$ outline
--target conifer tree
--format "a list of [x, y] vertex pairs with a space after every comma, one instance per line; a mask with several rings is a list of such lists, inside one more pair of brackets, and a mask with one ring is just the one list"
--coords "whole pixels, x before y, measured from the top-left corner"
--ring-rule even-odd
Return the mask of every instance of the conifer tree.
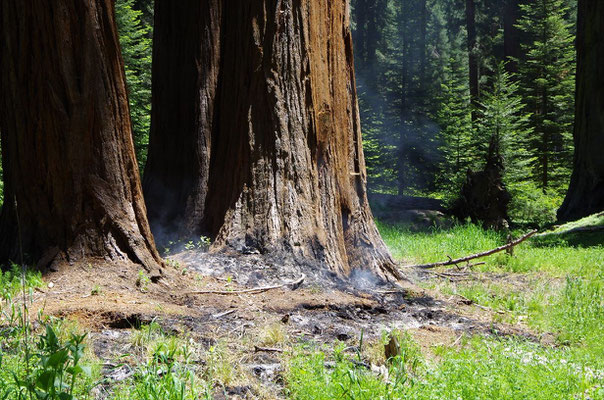
[[529, 126], [530, 115], [523, 111], [525, 107], [519, 94], [519, 84], [512, 79], [512, 75], [506, 71], [504, 63], [497, 63], [490, 90], [485, 91], [480, 109], [481, 118], [478, 127], [476, 146], [482, 154], [486, 154], [490, 145], [496, 156], [502, 161], [504, 182], [509, 185], [528, 178], [527, 161], [531, 157], [526, 148], [526, 142], [532, 132]]
[[152, 51], [150, 35], [151, 27], [142, 23], [143, 12], [136, 9], [134, 0], [117, 0], [115, 4], [116, 22], [118, 26], [119, 36], [125, 67], [126, 79], [128, 88], [132, 127], [135, 149], [139, 168], [142, 172], [147, 156], [147, 149], [149, 138], [151, 103], [151, 71]]
[[538, 0], [521, 6], [522, 17], [517, 25], [529, 40], [522, 45], [526, 58], [521, 61], [519, 67], [523, 99], [531, 116], [531, 121], [534, 131], [528, 143], [528, 148], [533, 159], [531, 163], [533, 179], [545, 193], [550, 189], [557, 193], [567, 185], [572, 163], [572, 129], [574, 102], [574, 60], [573, 37], [570, 32], [571, 26], [565, 19], [568, 8], [563, 0]]
[[459, 59], [451, 58], [445, 71], [446, 75], [445, 81], [441, 86], [440, 108], [437, 115], [441, 130], [439, 135], [441, 145], [440, 149], [443, 156], [440, 169], [440, 189], [453, 194], [459, 187], [467, 170], [472, 164], [472, 145], [473, 138], [471, 104], [469, 88], [467, 66]]

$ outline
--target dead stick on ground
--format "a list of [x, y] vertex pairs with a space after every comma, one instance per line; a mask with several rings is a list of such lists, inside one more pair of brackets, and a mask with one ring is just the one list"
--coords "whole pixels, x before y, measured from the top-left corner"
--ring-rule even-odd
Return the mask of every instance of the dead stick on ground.
[[430, 269], [439, 267], [444, 266], [455, 265], [475, 259], [485, 257], [505, 250], [514, 247], [528, 239], [533, 236], [539, 231], [534, 230], [529, 233], [516, 240], [509, 243], [503, 246], [484, 252], [472, 255], [457, 259], [441, 262], [430, 264], [403, 266], [403, 268], [409, 268]]
[[208, 294], [227, 295], [250, 294], [257, 294], [265, 292], [271, 290], [289, 287], [293, 290], [297, 289], [301, 285], [305, 278], [304, 276], [299, 279], [293, 282], [272, 286], [252, 288], [248, 289], [240, 290], [201, 290], [189, 292], [189, 294]]
[[277, 348], [271, 348], [255, 346], [254, 349], [255, 352], [270, 352], [283, 353], [284, 350]]

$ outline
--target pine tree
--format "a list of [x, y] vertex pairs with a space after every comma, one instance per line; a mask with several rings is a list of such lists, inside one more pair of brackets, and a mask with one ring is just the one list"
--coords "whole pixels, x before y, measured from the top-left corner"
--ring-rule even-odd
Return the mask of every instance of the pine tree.
[[115, 4], [116, 19], [125, 67], [126, 78], [129, 94], [130, 110], [135, 149], [141, 172], [146, 162], [149, 137], [151, 102], [151, 63], [152, 59], [151, 28], [140, 22], [143, 12], [135, 9], [135, 0], [117, 0]]
[[505, 69], [504, 63], [498, 63], [495, 68], [491, 88], [483, 93], [483, 100], [480, 105], [480, 118], [478, 126], [476, 149], [480, 149], [480, 153], [486, 156], [491, 144], [491, 148], [502, 162], [504, 182], [509, 186], [528, 178], [528, 165], [527, 160], [531, 158], [526, 148], [526, 142], [533, 130], [529, 128], [530, 115], [524, 111], [525, 107], [519, 94], [519, 85]]
[[533, 178], [542, 190], [547, 193], [550, 188], [555, 192], [559, 192], [566, 187], [569, 178], [573, 152], [572, 129], [574, 102], [574, 60], [573, 37], [570, 32], [572, 26], [565, 19], [568, 9], [564, 0], [538, 0], [521, 6], [522, 17], [517, 25], [529, 40], [521, 46], [526, 56], [519, 64], [522, 93], [528, 111], [532, 113], [531, 125], [535, 128], [528, 145], [532, 160], [531, 164]]
[[440, 108], [438, 112], [438, 119], [441, 130], [439, 135], [441, 144], [440, 150], [443, 156], [440, 169], [439, 188], [450, 195], [456, 194], [468, 168], [472, 166], [473, 156], [473, 138], [472, 119], [467, 65], [459, 59], [451, 58], [446, 70], [446, 76], [445, 81], [441, 86]]

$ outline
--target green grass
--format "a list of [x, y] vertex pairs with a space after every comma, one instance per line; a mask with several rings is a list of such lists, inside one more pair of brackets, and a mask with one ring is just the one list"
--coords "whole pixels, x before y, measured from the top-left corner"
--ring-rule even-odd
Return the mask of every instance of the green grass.
[[[544, 348], [534, 344], [515, 340], [474, 337], [459, 350], [443, 348], [439, 350], [440, 361], [422, 363], [420, 368], [410, 372], [406, 363], [397, 360], [390, 366], [388, 376], [380, 376], [338, 355], [327, 356], [325, 351], [300, 351], [293, 357], [286, 377], [290, 397], [300, 400], [357, 399], [410, 399], [423, 400], [436, 399], [491, 400], [528, 399], [535, 400], [604, 399], [603, 370], [590, 368], [580, 361], [567, 349]], [[331, 368], [326, 366], [325, 360], [334, 361]]]

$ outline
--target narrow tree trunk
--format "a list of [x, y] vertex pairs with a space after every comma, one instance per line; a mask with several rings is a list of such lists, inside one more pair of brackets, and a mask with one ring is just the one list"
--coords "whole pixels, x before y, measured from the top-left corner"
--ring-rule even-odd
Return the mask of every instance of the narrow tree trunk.
[[17, 260], [21, 242], [25, 253], [41, 267], [53, 262], [76, 261], [91, 257], [101, 257], [113, 260], [130, 260], [142, 265], [152, 272], [159, 272], [161, 264], [148, 226], [132, 140], [125, 79], [111, 0], [60, 0], [49, 2], [30, 0], [0, 1], [0, 103], [3, 159], [6, 198], [0, 219], [0, 261]]
[[368, 23], [367, 23], [371, 5], [371, 0], [357, 0], [355, 4], [356, 26], [355, 39], [356, 41], [357, 57], [366, 64], [367, 60]]
[[346, 276], [356, 269], [369, 269], [388, 279], [398, 274], [373, 221], [366, 196], [366, 173], [362, 150], [359, 114], [357, 104], [347, 1], [315, 0], [302, 2], [295, 0], [229, 0], [225, 5], [223, 30], [221, 84], [218, 103], [219, 127], [213, 140], [209, 191], [206, 206], [206, 226], [215, 236], [214, 251], [229, 249], [293, 254], [302, 260], [311, 260], [328, 268], [340, 276]]
[[604, 158], [601, 153], [604, 148], [604, 42], [601, 38], [604, 34], [604, 1], [578, 0], [577, 67], [576, 108], [574, 133], [575, 149], [574, 167], [569, 190], [565, 200], [558, 213], [559, 220], [574, 220], [604, 210]]
[[507, 0], [505, 4], [504, 15], [504, 54], [506, 62], [506, 70], [511, 73], [515, 73], [518, 72], [518, 60], [520, 56], [520, 34], [519, 30], [516, 26], [519, 16], [519, 0]]
[[419, 78], [420, 96], [425, 97], [425, 88], [427, 84], [426, 68], [427, 66], [427, 54], [426, 50], [427, 36], [427, 19], [428, 15], [427, 4], [427, 0], [420, 0], [420, 22], [419, 51], [419, 58], [420, 56], [419, 65]]
[[211, 138], [214, 122], [214, 104], [218, 81], [220, 52], [221, 0], [201, 1], [197, 0], [155, 0], [152, 116], [149, 152], [143, 180], [143, 185], [150, 223], [159, 241], [172, 236], [186, 236], [199, 234], [203, 215], [208, 182]]
[[[469, 81], [470, 93], [472, 105], [476, 108], [478, 104], [479, 90], [479, 79], [477, 47], [477, 39], [475, 17], [475, 4], [474, 0], [466, 0], [466, 7], [465, 11], [466, 15], [467, 43], [469, 62]], [[476, 121], [477, 117], [476, 109], [472, 109], [472, 121]]]

